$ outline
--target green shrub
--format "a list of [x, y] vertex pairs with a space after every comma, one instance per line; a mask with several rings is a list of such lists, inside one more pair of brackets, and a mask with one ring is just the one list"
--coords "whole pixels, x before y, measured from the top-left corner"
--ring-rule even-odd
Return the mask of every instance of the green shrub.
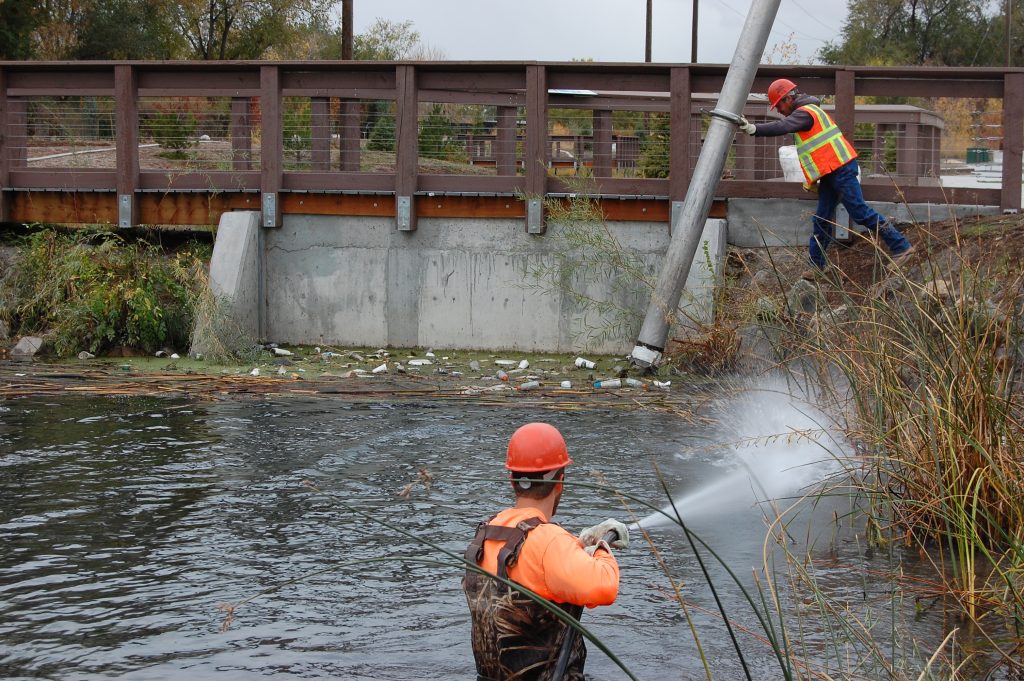
[[188, 150], [196, 145], [195, 135], [197, 123], [194, 113], [186, 111], [160, 110], [149, 115], [144, 121], [143, 128], [144, 134], [149, 136], [164, 149], [169, 151], [164, 154], [170, 158], [186, 158]]
[[196, 272], [209, 257], [209, 245], [191, 246], [169, 256], [156, 246], [140, 241], [128, 242], [113, 233], [88, 230], [66, 234], [43, 229], [25, 238], [18, 258], [0, 293], [0, 316], [9, 320], [13, 334], [50, 335], [57, 355], [67, 356], [85, 350], [98, 354], [117, 346], [126, 346], [148, 352], [164, 347], [187, 348], [191, 331], [194, 307], [198, 292]]

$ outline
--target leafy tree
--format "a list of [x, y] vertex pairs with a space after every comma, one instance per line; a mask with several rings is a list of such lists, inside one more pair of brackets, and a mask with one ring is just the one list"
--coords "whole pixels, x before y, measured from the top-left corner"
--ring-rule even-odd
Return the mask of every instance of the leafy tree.
[[830, 64], [897, 65], [925, 65], [955, 66], [979, 65], [988, 61], [992, 41], [986, 30], [990, 20], [985, 16], [986, 4], [981, 0], [850, 0], [848, 18], [843, 26], [840, 41], [827, 43], [819, 52], [820, 60]]
[[73, 53], [78, 41], [78, 29], [87, 14], [97, 3], [93, 0], [50, 0], [36, 4], [36, 21], [32, 37], [32, 53], [34, 58], [48, 60], [66, 59]]
[[71, 57], [78, 59], [172, 59], [184, 52], [185, 44], [182, 35], [173, 29], [161, 0], [148, 0], [141, 2], [133, 0], [117, 0], [95, 4], [85, 12], [76, 46]]
[[191, 58], [210, 60], [237, 59], [257, 59], [272, 56], [286, 56], [290, 54], [289, 46], [296, 40], [303, 44], [301, 38], [311, 30], [321, 29], [326, 25], [328, 14], [338, 0], [187, 0], [176, 2], [164, 1], [164, 6], [169, 13], [174, 26], [186, 40]]
[[409, 21], [398, 23], [384, 19], [378, 18], [367, 31], [354, 37], [353, 58], [357, 60], [367, 60], [380, 61], [399, 60], [409, 57], [420, 44], [420, 34], [413, 29], [413, 23]]
[[0, 59], [11, 60], [25, 60], [33, 57], [33, 50], [32, 37], [38, 17], [36, 11], [37, 3], [32, 0], [5, 0], [0, 3]]

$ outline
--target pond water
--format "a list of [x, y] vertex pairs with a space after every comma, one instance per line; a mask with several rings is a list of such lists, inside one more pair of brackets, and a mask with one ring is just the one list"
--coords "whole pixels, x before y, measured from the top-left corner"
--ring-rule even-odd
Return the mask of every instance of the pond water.
[[[550, 421], [565, 433], [574, 461], [569, 480], [595, 482], [594, 470], [623, 492], [664, 504], [659, 472], [690, 525], [750, 587], [765, 544], [764, 508], [756, 499], [788, 497], [833, 473], [828, 452], [843, 445], [771, 436], [822, 425], [809, 409], [772, 390], [712, 401], [707, 412], [718, 419], [696, 426], [668, 413], [598, 409], [563, 411], [459, 401], [350, 402], [325, 398], [201, 402], [152, 398], [25, 398], [0, 404], [0, 678], [248, 679], [272, 674], [281, 678], [409, 679], [474, 679], [468, 613], [460, 586], [461, 570], [438, 551], [369, 518], [376, 518], [461, 555], [477, 522], [509, 504], [510, 493], [501, 468], [508, 436], [523, 422]], [[615, 605], [586, 611], [584, 621], [640, 679], [699, 678], [705, 675], [690, 627], [652, 550], [636, 532], [631, 548], [617, 553], [623, 573], [619, 598]], [[832, 520], [845, 502], [825, 500], [789, 527], [793, 551], [817, 558], [820, 584], [860, 599], [888, 601], [893, 558], [867, 553], [850, 529]], [[679, 529], [652, 519], [643, 522], [683, 595], [716, 679], [744, 678], [742, 669], [690, 544]], [[782, 678], [777, 662], [740, 591], [704, 552], [754, 679]], [[572, 532], [610, 517], [629, 519], [618, 498], [583, 486], [568, 486], [556, 519]], [[612, 661], [590, 643], [587, 671], [595, 679], [625, 678]], [[913, 622], [915, 638], [941, 642], [943, 623], [926, 615]], [[801, 644], [827, 658], [828, 636], [814, 630], [800, 632]], [[272, 590], [238, 608], [227, 630], [218, 603], [235, 602]], [[430, 489], [414, 484], [408, 497], [398, 495], [423, 469], [434, 477]], [[910, 604], [890, 617], [901, 622], [914, 616]], [[318, 496], [302, 483], [307, 479], [334, 496]], [[446, 565], [429, 565], [412, 559], [437, 559]]]

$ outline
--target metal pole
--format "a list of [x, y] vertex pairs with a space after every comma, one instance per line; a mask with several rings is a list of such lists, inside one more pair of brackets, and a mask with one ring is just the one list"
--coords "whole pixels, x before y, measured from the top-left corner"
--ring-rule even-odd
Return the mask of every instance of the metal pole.
[[698, 47], [698, 18], [699, 0], [693, 0], [692, 5], [691, 46], [691, 63], [696, 64], [698, 61], [697, 53]]
[[652, 60], [652, 21], [653, 9], [652, 11], [653, 0], [646, 0], [646, 16], [645, 49], [645, 63], [650, 63]]
[[636, 344], [630, 356], [632, 365], [647, 368], [660, 362], [668, 333], [707, 219], [713, 197], [724, 167], [730, 144], [735, 134], [738, 112], [742, 112], [781, 0], [754, 0], [742, 31], [701, 151], [682, 207], [672, 228], [672, 238]]

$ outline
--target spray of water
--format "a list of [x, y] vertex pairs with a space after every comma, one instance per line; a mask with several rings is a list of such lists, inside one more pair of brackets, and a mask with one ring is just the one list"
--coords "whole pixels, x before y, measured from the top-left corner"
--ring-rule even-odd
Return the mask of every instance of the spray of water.
[[[672, 497], [674, 505], [684, 521], [711, 514], [719, 514], [792, 495], [823, 479], [836, 468], [835, 458], [846, 454], [848, 446], [830, 420], [812, 405], [792, 395], [783, 380], [774, 380], [748, 389], [724, 405], [718, 420], [720, 425], [712, 437], [719, 445], [721, 475]], [[672, 523], [664, 514], [675, 517], [672, 504], [667, 504], [660, 513], [653, 513], [640, 521], [638, 525], [647, 528]], [[678, 453], [679, 459], [694, 456], [692, 451]]]

